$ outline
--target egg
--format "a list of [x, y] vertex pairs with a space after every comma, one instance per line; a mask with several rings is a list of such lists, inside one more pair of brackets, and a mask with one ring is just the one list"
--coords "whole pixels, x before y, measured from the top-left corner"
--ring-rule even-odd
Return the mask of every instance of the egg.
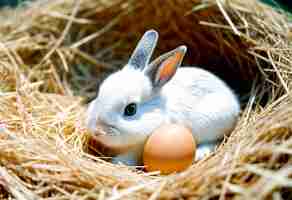
[[158, 128], [150, 135], [145, 144], [143, 154], [143, 163], [147, 172], [155, 171], [160, 171], [160, 173], [165, 174], [182, 171], [191, 165], [195, 157], [196, 147], [196, 143], [194, 138], [190, 129], [182, 125], [176, 124], [164, 124]]

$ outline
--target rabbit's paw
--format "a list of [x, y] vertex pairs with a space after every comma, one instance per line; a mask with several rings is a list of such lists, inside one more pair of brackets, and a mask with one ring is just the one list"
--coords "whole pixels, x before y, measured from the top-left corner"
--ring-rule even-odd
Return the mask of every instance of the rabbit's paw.
[[137, 158], [137, 154], [134, 152], [127, 152], [129, 153], [120, 154], [114, 157], [113, 157], [111, 162], [114, 164], [122, 164], [130, 166], [138, 166], [140, 163], [140, 159]]
[[196, 161], [201, 159], [213, 152], [217, 144], [217, 142], [212, 142], [208, 143], [203, 143], [198, 145], [196, 152], [195, 159]]

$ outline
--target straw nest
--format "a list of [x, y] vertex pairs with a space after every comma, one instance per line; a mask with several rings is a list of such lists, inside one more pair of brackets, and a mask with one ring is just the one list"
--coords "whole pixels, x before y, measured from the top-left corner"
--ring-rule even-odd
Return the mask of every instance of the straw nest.
[[[182, 0], [178, 1], [140, 0], [113, 0], [109, 1], [95, 0], [45, 0], [34, 2], [16, 9], [5, 9], [1, 11], [0, 39], [0, 133], [0, 198], [9, 199], [153, 199], [292, 199], [292, 193], [292, 123], [291, 76], [292, 51], [290, 39], [289, 16], [274, 10], [254, 0], [225, 0]], [[213, 154], [198, 162], [182, 173], [165, 176], [142, 172], [136, 169], [120, 165], [114, 165], [100, 158], [98, 149], [87, 134], [82, 121], [86, 107], [86, 103], [96, 95], [96, 87], [105, 76], [125, 64], [139, 37], [149, 28], [159, 30], [160, 38], [156, 54], [169, 50], [180, 44], [186, 44], [189, 50], [184, 63], [196, 65], [209, 69], [226, 80], [241, 97], [243, 107], [241, 117], [234, 131]]]

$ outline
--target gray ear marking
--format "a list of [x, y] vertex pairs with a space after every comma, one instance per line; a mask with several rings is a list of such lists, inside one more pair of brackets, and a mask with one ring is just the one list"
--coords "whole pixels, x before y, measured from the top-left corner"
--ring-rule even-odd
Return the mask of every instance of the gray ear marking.
[[186, 46], [182, 45], [173, 50], [169, 52], [164, 54], [157, 58], [146, 67], [144, 71], [145, 75], [148, 76], [154, 88], [160, 88], [172, 78], [176, 72], [177, 68], [181, 65], [182, 61], [187, 50]]
[[151, 30], [146, 31], [138, 43], [136, 47], [129, 60], [128, 64], [129, 66], [135, 68], [133, 69], [138, 69], [142, 70], [144, 69], [146, 65], [148, 65], [150, 59], [155, 47], [157, 43], [158, 37], [158, 33], [154, 30], [151, 29]]

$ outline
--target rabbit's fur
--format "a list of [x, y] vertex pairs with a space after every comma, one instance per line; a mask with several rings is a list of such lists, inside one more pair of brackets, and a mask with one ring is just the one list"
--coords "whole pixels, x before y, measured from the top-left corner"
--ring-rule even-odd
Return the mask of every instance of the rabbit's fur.
[[[153, 30], [149, 30], [142, 37], [127, 64], [123, 69], [112, 74], [101, 84], [97, 98], [92, 101], [88, 109], [87, 118], [87, 125], [90, 130], [96, 134], [96, 138], [105, 145], [116, 150], [117, 155], [113, 157], [113, 162], [121, 162], [131, 165], [136, 165], [141, 164], [141, 157], [144, 143], [153, 130], [157, 128], [163, 123], [180, 123], [191, 128], [195, 139], [199, 144], [211, 144], [198, 149], [197, 153], [197, 157], [202, 157], [206, 150], [210, 149], [220, 139], [226, 134], [230, 133], [234, 126], [240, 111], [240, 107], [238, 99], [227, 85], [220, 79], [208, 71], [194, 67], [183, 67], [178, 69], [180, 66], [186, 50], [186, 46], [181, 46], [161, 56], [149, 64], [150, 58], [156, 45], [158, 37], [158, 33]], [[130, 103], [135, 103], [136, 112], [134, 115], [126, 116], [126, 108]]]

